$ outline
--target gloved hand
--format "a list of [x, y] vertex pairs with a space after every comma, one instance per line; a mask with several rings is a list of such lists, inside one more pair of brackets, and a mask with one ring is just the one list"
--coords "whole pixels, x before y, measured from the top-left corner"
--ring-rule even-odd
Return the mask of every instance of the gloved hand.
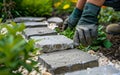
[[72, 30], [77, 24], [77, 23], [79, 19], [78, 18], [74, 18], [68, 17], [69, 18], [65, 19], [65, 22], [64, 20], [62, 31], [66, 30], [68, 27]]
[[73, 41], [74, 39], [74, 44], [75, 46], [79, 46], [80, 44], [80, 43], [85, 46], [92, 44], [93, 38], [94, 40], [97, 36], [97, 29], [98, 25], [97, 24], [98, 20], [97, 17], [99, 13], [100, 9], [100, 6], [97, 6], [91, 3], [86, 3], [85, 7], [82, 14], [81, 18], [78, 23], [76, 27], [75, 36], [74, 34], [74, 38]]
[[81, 16], [82, 12], [83, 11], [77, 8], [75, 8], [72, 13], [64, 22], [62, 30], [64, 31], [65, 30], [69, 27], [71, 29], [73, 29], [77, 24], [77, 23]]
[[80, 43], [85, 46], [92, 44], [93, 40], [97, 37], [97, 30], [98, 26], [96, 25], [78, 25], [77, 27], [76, 25], [76, 29], [74, 37], [73, 41], [74, 39], [74, 44], [75, 46], [79, 46], [80, 44]]

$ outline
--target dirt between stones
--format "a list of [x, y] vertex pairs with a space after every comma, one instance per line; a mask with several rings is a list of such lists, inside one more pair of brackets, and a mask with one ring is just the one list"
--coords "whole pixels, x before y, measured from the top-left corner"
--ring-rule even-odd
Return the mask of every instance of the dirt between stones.
[[115, 35], [107, 34], [107, 37], [112, 43], [113, 44], [112, 47], [107, 49], [108, 48], [104, 48], [102, 47], [98, 50], [102, 53], [111, 60], [113, 59], [118, 60], [120, 61], [120, 35]]

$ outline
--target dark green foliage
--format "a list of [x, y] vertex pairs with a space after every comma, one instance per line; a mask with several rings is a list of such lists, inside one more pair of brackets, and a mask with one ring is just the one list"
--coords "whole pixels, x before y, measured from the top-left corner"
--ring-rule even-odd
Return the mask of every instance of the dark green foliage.
[[[30, 53], [36, 52], [35, 51], [38, 49], [34, 47], [34, 43], [35, 41], [31, 39], [32, 40], [27, 41], [22, 37], [21, 33], [25, 27], [24, 24], [18, 25], [16, 23], [12, 22], [11, 25], [0, 23], [0, 75], [18, 75], [22, 74], [17, 71], [20, 67], [21, 66], [22, 66], [28, 70], [29, 71], [33, 71], [31, 70], [35, 68], [33, 66], [36, 64], [35, 61], [34, 61], [30, 58], [30, 56], [31, 58]], [[31, 64], [27, 64], [26, 61], [27, 60], [32, 61]]]
[[24, 16], [35, 16], [33, 17], [38, 16], [36, 17], [43, 16], [50, 16], [52, 13], [52, 1], [50, 0], [5, 0], [7, 2], [3, 2], [3, 0], [1, 1], [0, 2], [0, 17], [4, 19], [10, 19], [15, 17]]
[[16, 7], [17, 5], [16, 10], [21, 14], [19, 15], [26, 16], [42, 16], [51, 15], [52, 11], [52, 1], [50, 0], [15, 0], [17, 4]]
[[[101, 25], [99, 25], [98, 30], [98, 36], [96, 40], [94, 40], [93, 44], [86, 47], [81, 44], [80, 45], [78, 48], [84, 51], [93, 50], [98, 50], [100, 46], [104, 46], [105, 48], [109, 48], [113, 45], [112, 44], [106, 37], [106, 34], [103, 30], [103, 26]], [[72, 39], [73, 39], [74, 34], [75, 30], [70, 30], [68, 27], [68, 29], [62, 32], [60, 32], [57, 28], [57, 30], [60, 34], [64, 35], [69, 38]]]
[[100, 46], [104, 46], [106, 48], [110, 48], [112, 45], [112, 43], [107, 39], [106, 34], [103, 30], [103, 26], [101, 25], [99, 25], [98, 30], [98, 35], [97, 39], [93, 41], [93, 44], [88, 46], [89, 47], [85, 47], [82, 45], [80, 45], [79, 48], [85, 51], [92, 50], [98, 50]]
[[15, 7], [16, 3], [15, 4], [14, 0], [1, 0], [0, 3], [0, 17], [4, 19], [4, 20], [8, 19], [12, 19], [13, 17], [20, 16], [17, 11], [18, 10], [15, 10], [16, 5]]
[[109, 7], [105, 8], [102, 8], [99, 16], [98, 15], [100, 25], [102, 23], [106, 24], [107, 23], [114, 23], [119, 21], [120, 19], [120, 12], [118, 11], [113, 11], [115, 10]]
[[109, 40], [105, 40], [103, 43], [103, 45], [107, 48], [109, 48], [113, 45]]
[[75, 30], [72, 30], [69, 28], [64, 31], [59, 34], [61, 34], [66, 36], [71, 39], [73, 39], [73, 37]]

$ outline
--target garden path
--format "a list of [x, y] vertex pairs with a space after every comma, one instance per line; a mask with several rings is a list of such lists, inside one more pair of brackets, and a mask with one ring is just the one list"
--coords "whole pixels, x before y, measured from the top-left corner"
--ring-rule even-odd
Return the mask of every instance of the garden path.
[[[108, 74], [115, 75], [120, 75], [120, 71], [115, 68], [116, 67], [110, 66], [105, 66], [99, 67], [100, 65], [99, 61], [100, 61], [98, 56], [94, 55], [91, 55], [86, 52], [84, 52], [74, 48], [73, 44], [73, 40], [72, 40], [68, 38], [63, 35], [59, 35], [54, 29], [56, 27], [61, 27], [63, 20], [62, 19], [58, 17], [54, 17], [47, 19], [43, 17], [18, 17], [20, 18], [15, 18], [14, 21], [18, 23], [24, 22], [26, 26], [26, 28], [23, 33], [25, 37], [27, 40], [31, 38], [35, 40], [38, 40], [35, 44], [36, 47], [41, 48], [43, 49], [39, 51], [41, 55], [38, 58], [38, 62], [40, 62], [43, 67], [46, 68], [49, 73], [51, 73], [51, 75], [110, 75]], [[96, 68], [93, 68], [94, 67]]]

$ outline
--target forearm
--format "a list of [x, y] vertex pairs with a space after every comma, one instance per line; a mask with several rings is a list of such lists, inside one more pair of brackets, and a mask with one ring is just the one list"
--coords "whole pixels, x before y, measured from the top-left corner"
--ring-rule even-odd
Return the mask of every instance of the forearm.
[[76, 3], [76, 8], [81, 9], [79, 10], [83, 10], [84, 6], [86, 2], [86, 0], [78, 0], [77, 5]]

